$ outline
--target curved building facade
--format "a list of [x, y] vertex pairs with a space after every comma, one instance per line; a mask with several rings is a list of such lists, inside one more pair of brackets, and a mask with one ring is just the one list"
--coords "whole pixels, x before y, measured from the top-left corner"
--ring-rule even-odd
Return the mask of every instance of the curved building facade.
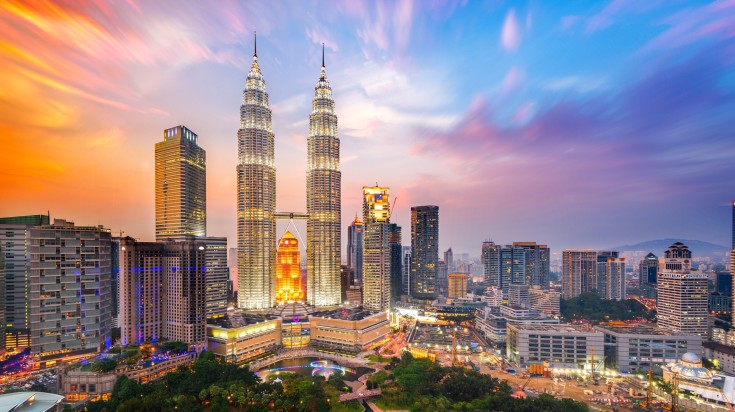
[[312, 305], [319, 306], [337, 305], [341, 303], [340, 262], [341, 250], [341, 183], [340, 160], [340, 143], [337, 130], [337, 119], [334, 109], [335, 105], [332, 96], [332, 91], [325, 73], [324, 59], [322, 59], [321, 75], [316, 85], [310, 118], [310, 127], [308, 140], [307, 187], [307, 302]]
[[276, 174], [274, 164], [274, 135], [272, 131], [271, 113], [264, 79], [258, 64], [257, 47], [253, 56], [253, 62], [246, 81], [240, 113], [240, 126], [238, 133], [237, 199], [238, 247], [238, 307], [245, 309], [262, 309], [274, 306], [276, 294], [275, 281], [276, 241], [274, 216], [276, 204]]

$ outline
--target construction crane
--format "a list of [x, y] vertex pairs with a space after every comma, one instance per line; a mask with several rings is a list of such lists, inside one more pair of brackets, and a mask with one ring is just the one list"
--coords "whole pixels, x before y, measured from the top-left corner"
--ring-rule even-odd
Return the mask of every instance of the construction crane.
[[652, 410], [652, 399], [653, 377], [653, 372], [650, 368], [648, 371], [648, 383], [646, 399], [646, 407], [648, 411]]
[[394, 196], [393, 205], [391, 206], [390, 213], [391, 218], [393, 215], [393, 211], [397, 202], [398, 196], [396, 196], [395, 198]]

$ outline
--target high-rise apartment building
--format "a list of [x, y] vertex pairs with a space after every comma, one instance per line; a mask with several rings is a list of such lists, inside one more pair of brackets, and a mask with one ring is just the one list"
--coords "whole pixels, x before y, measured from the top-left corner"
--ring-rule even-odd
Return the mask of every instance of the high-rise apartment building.
[[205, 237], [195, 240], [205, 243], [206, 261], [206, 274], [205, 278], [206, 286], [206, 318], [212, 318], [221, 317], [225, 315], [227, 311], [228, 288], [229, 272], [227, 265], [228, 251], [226, 237]]
[[625, 281], [626, 265], [626, 258], [618, 258], [608, 257], [606, 264], [606, 275], [607, 273], [606, 293], [604, 297], [606, 299], [622, 300], [626, 299], [626, 285]]
[[486, 285], [499, 287], [506, 296], [511, 285], [516, 284], [525, 284], [530, 278], [527, 274], [526, 254], [533, 255], [534, 251], [532, 248], [527, 249], [521, 246], [511, 245], [500, 246], [490, 241], [483, 242], [481, 259], [484, 267], [484, 274]]
[[341, 303], [340, 263], [341, 253], [341, 182], [340, 159], [340, 141], [338, 137], [337, 120], [332, 92], [325, 73], [324, 54], [322, 49], [322, 61], [321, 74], [315, 88], [315, 94], [312, 104], [309, 134], [307, 141], [307, 215], [307, 300], [309, 304], [317, 306], [337, 305]]
[[428, 205], [411, 207], [411, 244], [412, 248], [411, 267], [411, 290], [413, 298], [424, 299], [432, 299], [436, 297], [437, 266], [439, 259], [438, 243], [439, 239], [439, 206]]
[[31, 354], [39, 358], [41, 368], [52, 366], [59, 361], [95, 353], [110, 345], [111, 311], [111, 286], [110, 282], [111, 262], [111, 232], [101, 227], [76, 226], [71, 222], [56, 218], [52, 225], [36, 226], [30, 229], [31, 249], [30, 285], [28, 295], [30, 310]]
[[691, 253], [686, 246], [677, 241], [668, 249], [661, 260], [661, 272], [658, 277], [657, 319], [659, 327], [669, 330], [706, 337], [708, 332], [708, 279], [707, 274], [691, 273]]
[[598, 251], [597, 256], [597, 265], [595, 275], [595, 284], [594, 289], [603, 300], [608, 294], [607, 287], [609, 283], [608, 264], [608, 258], [619, 258], [619, 252], [615, 251]]
[[403, 294], [407, 295], [411, 295], [411, 280], [411, 246], [402, 246], [402, 290]]
[[567, 299], [573, 298], [585, 292], [596, 290], [597, 286], [596, 281], [597, 257], [597, 252], [593, 250], [584, 250], [568, 249], [563, 251], [562, 276], [562, 298]]
[[448, 276], [449, 274], [447, 266], [445, 262], [440, 259], [437, 264], [437, 270], [436, 268], [437, 275], [435, 284], [436, 296], [440, 296], [445, 298], [449, 296], [448, 287], [449, 283]]
[[453, 252], [451, 247], [446, 251], [444, 253], [444, 262], [446, 263], [447, 269], [449, 273], [453, 273], [457, 270], [454, 264]]
[[545, 289], [549, 289], [550, 259], [550, 250], [547, 245], [537, 244], [534, 242], [513, 242], [512, 246], [524, 249], [525, 271], [525, 284], [532, 286], [539, 286]]
[[648, 253], [639, 264], [639, 288], [643, 297], [655, 299], [656, 297], [657, 283], [659, 263], [658, 257], [652, 253]]
[[389, 188], [376, 186], [372, 187], [364, 186], [363, 191], [363, 211], [364, 233], [363, 264], [363, 306], [369, 311], [383, 311], [389, 309], [391, 292], [390, 287], [391, 283], [390, 272], [390, 256], [391, 252], [389, 242], [390, 211]]
[[208, 246], [203, 242], [197, 241], [175, 242], [139, 242], [132, 238], [127, 237], [120, 239], [120, 276], [119, 283], [121, 340], [123, 345], [155, 342], [160, 340], [181, 341], [201, 349], [206, 341], [206, 287], [205, 283], [207, 254], [205, 250]]
[[356, 215], [352, 223], [348, 226], [347, 265], [352, 274], [351, 284], [358, 285], [362, 284], [363, 266], [363, 250], [364, 228], [362, 220]]
[[448, 298], [453, 299], [466, 297], [467, 293], [467, 274], [461, 273], [452, 273], [448, 275]]
[[391, 302], [394, 303], [400, 300], [400, 297], [403, 292], [402, 280], [403, 276], [402, 270], [403, 264], [402, 260], [403, 260], [401, 227], [396, 224], [392, 223], [389, 227], [390, 266], [391, 280]]
[[237, 203], [238, 249], [238, 307], [245, 309], [261, 309], [273, 307], [275, 301], [276, 227], [274, 217], [276, 205], [276, 176], [274, 164], [274, 135], [272, 131], [271, 113], [266, 85], [259, 66], [256, 46], [252, 64], [247, 78], [240, 110], [240, 127], [238, 131]]
[[198, 136], [185, 126], [180, 125], [164, 130], [163, 141], [155, 144], [155, 233], [157, 241], [170, 240], [190, 240], [195, 237], [206, 236], [206, 173], [205, 150], [198, 146]]
[[30, 315], [29, 296], [30, 285], [31, 247], [30, 231], [32, 227], [50, 224], [48, 215], [29, 215], [27, 216], [4, 217], [0, 218], [0, 244], [3, 248], [5, 289], [4, 297], [5, 323], [8, 329], [15, 338], [6, 342], [8, 350], [27, 347], [29, 343]]
[[301, 282], [300, 265], [300, 254], [298, 241], [292, 233], [288, 231], [280, 238], [277, 254], [276, 281], [276, 303], [300, 302], [304, 300], [304, 289]]

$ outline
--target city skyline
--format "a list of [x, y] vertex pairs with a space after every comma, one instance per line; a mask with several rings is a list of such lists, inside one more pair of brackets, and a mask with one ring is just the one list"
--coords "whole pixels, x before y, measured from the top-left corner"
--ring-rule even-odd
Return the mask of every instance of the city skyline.
[[[34, 6], [8, 2], [0, 6], [0, 27], [7, 36], [0, 50], [2, 65], [0, 111], [5, 156], [0, 171], [1, 216], [46, 213], [85, 225], [100, 224], [144, 240], [154, 239], [154, 146], [164, 129], [186, 124], [199, 135], [199, 144], [207, 153], [207, 232], [227, 236], [230, 248], [236, 244], [236, 155], [237, 107], [252, 57], [252, 31], [260, 33], [260, 66], [267, 81], [273, 114], [278, 211], [306, 211], [306, 141], [314, 75], [318, 75], [321, 43], [325, 43], [342, 143], [342, 233], [361, 206], [360, 187], [377, 182], [391, 187], [397, 205], [390, 221], [409, 228], [411, 206], [434, 203], [443, 209], [440, 247], [479, 256], [483, 239], [492, 239], [501, 244], [530, 240], [548, 244], [555, 253], [567, 247], [603, 248], [664, 237], [698, 239], [726, 245], [733, 175], [731, 132], [734, 122], [732, 21], [735, 4], [726, 1], [677, 5], [618, 1], [553, 7], [532, 3], [495, 4], [467, 3], [424, 4], [407, 1], [393, 4], [352, 2], [321, 9], [323, 16], [303, 12], [312, 5], [250, 3], [206, 6], [187, 2], [176, 8], [144, 3]], [[674, 216], [686, 216], [676, 228], [666, 224]]]

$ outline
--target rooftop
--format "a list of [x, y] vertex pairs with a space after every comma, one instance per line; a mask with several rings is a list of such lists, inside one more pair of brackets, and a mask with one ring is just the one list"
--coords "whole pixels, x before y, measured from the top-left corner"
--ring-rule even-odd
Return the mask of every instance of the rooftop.
[[65, 398], [59, 395], [42, 392], [16, 392], [14, 393], [0, 395], [0, 412], [43, 412], [51, 410]]
[[561, 324], [537, 324], [539, 323], [527, 324], [514, 324], [511, 326], [519, 330], [530, 331], [573, 333], [600, 333], [600, 332], [581, 325]]
[[671, 330], [665, 329], [652, 325], [631, 325], [622, 326], [600, 325], [595, 328], [603, 331], [607, 331], [620, 334], [643, 335], [673, 336], [689, 336], [689, 335]]
[[345, 320], [356, 321], [362, 320], [371, 316], [376, 313], [364, 310], [360, 307], [356, 308], [342, 308], [324, 311], [316, 312], [310, 315], [310, 317], [328, 318]]
[[224, 328], [238, 328], [271, 320], [275, 320], [279, 318], [271, 315], [257, 314], [252, 314], [236, 310], [227, 313], [224, 317], [207, 320], [206, 324]]
[[720, 343], [708, 341], [703, 343], [704, 348], [710, 349], [719, 352], [724, 353], [728, 355], [735, 356], [735, 347], [726, 345]]

